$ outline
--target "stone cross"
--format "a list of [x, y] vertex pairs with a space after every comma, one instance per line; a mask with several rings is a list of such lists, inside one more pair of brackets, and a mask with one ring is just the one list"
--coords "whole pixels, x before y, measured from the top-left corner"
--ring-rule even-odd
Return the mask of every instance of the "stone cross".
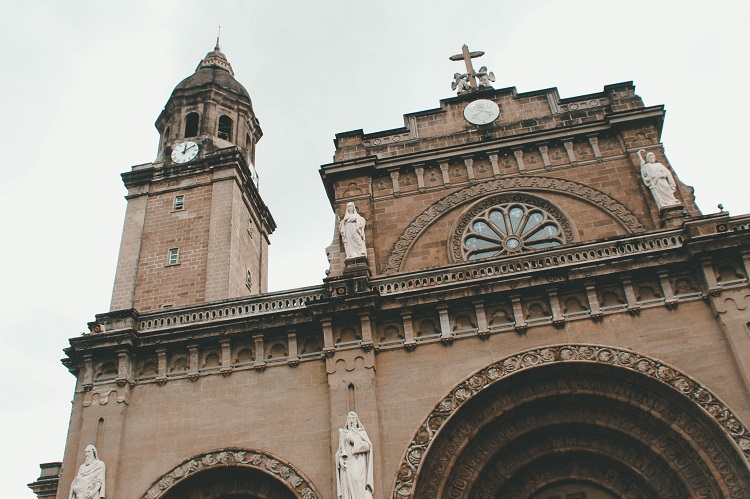
[[477, 88], [477, 84], [474, 70], [470, 59], [480, 57], [485, 53], [482, 51], [476, 51], [470, 52], [468, 47], [465, 43], [462, 47], [462, 53], [451, 56], [448, 58], [452, 61], [459, 61], [463, 60], [465, 63], [467, 73], [469, 76], [470, 84], [472, 88]]

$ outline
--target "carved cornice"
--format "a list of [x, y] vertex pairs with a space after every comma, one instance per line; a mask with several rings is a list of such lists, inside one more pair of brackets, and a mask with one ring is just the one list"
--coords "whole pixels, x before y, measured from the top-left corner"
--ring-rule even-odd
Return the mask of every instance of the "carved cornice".
[[657, 381], [701, 407], [705, 412], [736, 446], [746, 463], [750, 458], [750, 432], [734, 413], [715, 395], [689, 376], [662, 362], [633, 352], [613, 347], [574, 344], [536, 348], [507, 357], [476, 372], [451, 390], [422, 422], [407, 448], [399, 466], [393, 489], [393, 499], [404, 499], [412, 497], [424, 457], [441, 430], [461, 406], [500, 380], [539, 366], [571, 362], [601, 364], [626, 369]]
[[400, 271], [405, 257], [414, 242], [425, 229], [446, 213], [463, 204], [487, 195], [512, 190], [541, 191], [556, 192], [573, 196], [596, 205], [606, 211], [631, 233], [639, 233], [649, 230], [644, 223], [622, 203], [602, 191], [578, 182], [556, 178], [536, 176], [521, 176], [507, 179], [494, 179], [472, 185], [446, 196], [421, 212], [404, 230], [394, 244], [387, 259], [383, 274], [393, 274]]
[[318, 499], [322, 497], [309, 479], [291, 464], [266, 452], [246, 449], [229, 448], [198, 455], [180, 464], [158, 479], [141, 498], [144, 499], [156, 499], [187, 477], [205, 470], [222, 467], [240, 467], [249, 468], [260, 471], [282, 483], [300, 499]]

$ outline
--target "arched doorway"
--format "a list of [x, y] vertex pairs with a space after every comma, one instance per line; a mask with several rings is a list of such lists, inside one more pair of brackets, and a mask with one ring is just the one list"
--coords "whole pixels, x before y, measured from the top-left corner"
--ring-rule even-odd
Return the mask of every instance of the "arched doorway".
[[142, 497], [146, 499], [319, 499], [322, 497], [307, 477], [298, 469], [291, 464], [269, 453], [255, 450], [234, 448], [227, 448], [198, 455], [178, 465], [159, 478]]
[[720, 401], [693, 380], [652, 359], [608, 347], [572, 345], [533, 350], [506, 359], [480, 371], [456, 387], [432, 412], [411, 443], [399, 470], [394, 497], [471, 499], [490, 498], [571, 498], [602, 499], [621, 498], [748, 497], [750, 493], [750, 472], [744, 454], [750, 447], [746, 429]]
[[164, 499], [296, 499], [296, 495], [290, 489], [277, 479], [256, 469], [237, 467], [222, 467], [200, 472], [182, 481], [163, 495]]

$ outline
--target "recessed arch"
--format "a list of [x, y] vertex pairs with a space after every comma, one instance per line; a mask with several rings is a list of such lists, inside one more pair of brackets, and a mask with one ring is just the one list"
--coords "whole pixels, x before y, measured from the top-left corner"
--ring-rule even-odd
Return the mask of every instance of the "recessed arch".
[[186, 115], [185, 122], [185, 129], [184, 136], [185, 138], [194, 137], [198, 135], [199, 131], [199, 123], [200, 117], [197, 112], [191, 112]]
[[474, 184], [445, 196], [421, 212], [404, 230], [394, 243], [390, 251], [383, 270], [385, 274], [392, 274], [400, 271], [405, 257], [413, 244], [422, 232], [446, 213], [457, 207], [486, 196], [510, 191], [537, 192], [556, 192], [574, 197], [596, 205], [607, 212], [630, 233], [640, 233], [648, 230], [645, 224], [621, 202], [602, 191], [581, 183], [570, 180], [539, 176], [523, 176], [521, 177], [495, 179]]
[[538, 493], [572, 484], [620, 497], [694, 497], [747, 497], [750, 487], [750, 433], [725, 404], [695, 380], [660, 361], [618, 348], [593, 345], [560, 345], [529, 350], [501, 360], [481, 369], [454, 387], [425, 418], [407, 448], [399, 466], [393, 489], [394, 499], [419, 498], [543, 497]]
[[[199, 479], [198, 476], [214, 478], [231, 475], [236, 490], [222, 490], [223, 495], [244, 494], [249, 497], [260, 492], [251, 490], [252, 485], [263, 486], [272, 491], [281, 499], [289, 497], [303, 499], [321, 499], [322, 497], [309, 479], [299, 470], [291, 464], [267, 452], [238, 448], [226, 448], [197, 455], [181, 463], [157, 479], [142, 497], [144, 499], [173, 499], [171, 491], [180, 491], [181, 484], [186, 483], [190, 480], [199, 487], [211, 487], [210, 480]], [[252, 476], [263, 478], [260, 480], [251, 480]], [[246, 480], [249, 485], [242, 485], [242, 480]], [[233, 474], [232, 469], [240, 472]], [[267, 484], [261, 485], [264, 480]]]

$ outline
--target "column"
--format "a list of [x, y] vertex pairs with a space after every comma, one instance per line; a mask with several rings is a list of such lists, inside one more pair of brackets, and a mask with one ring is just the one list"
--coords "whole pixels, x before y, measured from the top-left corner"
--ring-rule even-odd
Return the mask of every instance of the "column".
[[288, 346], [288, 357], [287, 364], [292, 367], [296, 367], [299, 365], [298, 344], [297, 346], [296, 332], [292, 330], [287, 332]]
[[441, 171], [444, 184], [444, 185], [448, 185], [452, 182], [450, 181], [449, 168], [449, 163], [446, 161], [443, 161], [439, 162], [439, 167]]
[[594, 134], [586, 136], [588, 139], [593, 151], [595, 157], [598, 161], [602, 161], [603, 157], [600, 150], [598, 142], [598, 137]]
[[441, 305], [437, 307], [439, 315], [441, 332], [440, 339], [444, 344], [448, 344], [452, 343], [453, 339], [452, 330], [451, 332], [448, 310], [448, 305]]
[[545, 142], [544, 144], [539, 144], [538, 148], [540, 153], [542, 157], [543, 163], [545, 168], [550, 168], [551, 164], [548, 152], [548, 146]]
[[197, 344], [188, 345], [189, 359], [189, 367], [188, 376], [191, 381], [196, 381], [199, 377], [199, 353]]
[[585, 287], [592, 319], [596, 322], [600, 322], [603, 318], [603, 314], [601, 311], [596, 292], [595, 284], [586, 284]]
[[477, 300], [472, 303], [474, 304], [477, 321], [478, 334], [480, 338], [484, 339], [489, 337], [489, 331], [487, 323], [485, 309], [483, 300]]
[[573, 148], [573, 142], [571, 141], [565, 141], [563, 144], [571, 164], [576, 164], [577, 160]]
[[473, 156], [467, 155], [469, 156], [462, 156], [463, 161], [467, 171], [468, 178], [471, 183], [476, 182], [473, 166]]
[[665, 304], [667, 308], [671, 310], [677, 308], [677, 300], [675, 297], [671, 284], [668, 273], [668, 271], [664, 270], [658, 272], [660, 280], [661, 285], [665, 299]]
[[497, 151], [493, 151], [488, 154], [488, 158], [491, 164], [493, 175], [497, 177], [501, 175], [501, 173], [499, 169], [499, 157]]
[[401, 315], [403, 323], [404, 335], [405, 340], [404, 345], [407, 350], [413, 350], [416, 345], [416, 341], [414, 336], [412, 316], [410, 311], [402, 311]]
[[397, 170], [391, 170], [390, 172], [389, 170], [390, 176], [392, 181], [393, 193], [395, 197], [399, 197], [400, 195], [400, 188], [398, 179], [400, 174]]
[[255, 347], [255, 361], [253, 366], [255, 370], [259, 372], [263, 372], [266, 367], [266, 363], [264, 359], [264, 343], [263, 334], [259, 333], [254, 335], [253, 336]]
[[525, 167], [523, 159], [523, 148], [514, 148], [513, 151], [517, 164], [520, 173], [525, 171]]
[[424, 177], [424, 169], [423, 164], [419, 164], [414, 166], [414, 171], [417, 178], [418, 188], [419, 192], [425, 192]]
[[550, 288], [547, 290], [552, 313], [552, 322], [554, 326], [558, 329], [564, 327], [565, 323], [565, 318], [561, 310], [559, 297], [556, 288]]
[[221, 353], [221, 364], [220, 371], [224, 377], [230, 376], [232, 372], [231, 363], [231, 344], [229, 339], [225, 339], [220, 341]]
[[514, 316], [515, 323], [515, 327], [516, 331], [520, 334], [524, 334], [528, 329], [528, 325], [525, 320], [523, 312], [522, 304], [520, 299], [520, 295], [512, 295], [511, 297]]

